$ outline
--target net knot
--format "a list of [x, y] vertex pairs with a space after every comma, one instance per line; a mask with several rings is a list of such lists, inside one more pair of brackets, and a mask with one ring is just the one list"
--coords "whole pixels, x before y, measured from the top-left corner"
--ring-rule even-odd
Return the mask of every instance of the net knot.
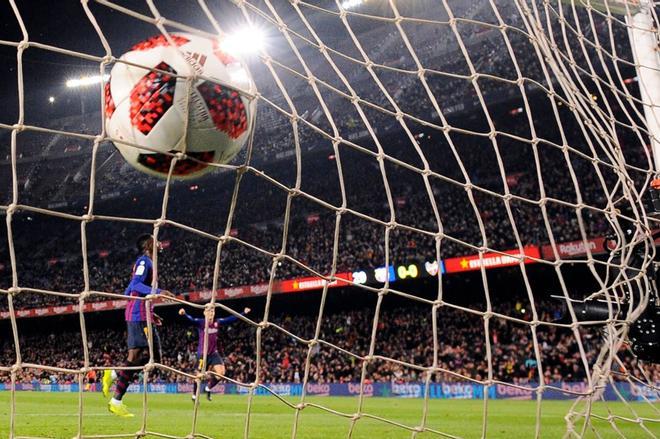
[[21, 292], [23, 290], [19, 287], [10, 287], [7, 291], [9, 295], [15, 295]]
[[29, 48], [30, 44], [29, 41], [25, 40], [23, 40], [17, 45], [17, 49], [18, 51], [22, 51], [28, 48]]
[[25, 130], [25, 125], [17, 123], [17, 124], [12, 125], [12, 130], [16, 131], [19, 133]]
[[89, 214], [85, 214], [81, 216], [81, 221], [85, 222], [86, 223], [91, 222], [94, 220], [94, 216]]
[[115, 57], [110, 54], [106, 54], [101, 60], [101, 64], [109, 64], [114, 62], [115, 61]]
[[302, 409], [306, 408], [306, 403], [301, 402], [297, 404], [293, 407], [297, 410], [304, 410]]
[[13, 215], [17, 209], [17, 205], [14, 203], [12, 203], [8, 205], [6, 209], [6, 214], [9, 215]]

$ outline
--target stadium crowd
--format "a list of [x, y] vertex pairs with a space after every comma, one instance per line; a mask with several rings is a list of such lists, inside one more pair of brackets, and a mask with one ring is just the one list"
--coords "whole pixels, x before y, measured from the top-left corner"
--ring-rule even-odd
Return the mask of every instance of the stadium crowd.
[[[438, 179], [430, 180], [430, 195], [419, 174], [395, 166], [386, 169], [392, 200], [387, 199], [381, 170], [367, 159], [351, 157], [342, 164], [347, 206], [354, 211], [341, 214], [335, 267], [337, 272], [371, 269], [385, 265], [386, 224], [394, 213], [398, 227], [390, 230], [388, 236], [389, 259], [395, 263], [422, 262], [437, 259], [435, 235], [439, 230], [438, 217], [445, 237], [440, 241], [440, 258], [474, 254], [478, 246], [504, 251], [527, 245], [544, 245], [551, 241], [549, 231], [556, 242], [573, 241], [582, 237], [579, 219], [583, 221], [586, 238], [605, 236], [613, 230], [609, 218], [596, 210], [587, 209], [579, 213], [562, 202], [574, 203], [579, 193], [586, 205], [604, 208], [607, 202], [605, 188], [614, 188], [616, 179], [604, 169], [602, 182], [589, 161], [576, 159], [570, 164], [579, 177], [576, 186], [565, 182], [569, 169], [562, 154], [549, 149], [543, 151], [542, 183], [547, 203], [540, 207], [541, 192], [538, 177], [527, 168], [532, 158], [528, 149], [512, 144], [502, 155], [507, 165], [506, 176], [498, 173], [491, 147], [465, 154], [464, 165], [472, 180], [487, 191], [473, 191], [471, 201], [463, 186]], [[286, 254], [299, 263], [284, 260], [276, 267], [276, 278], [283, 279], [311, 274], [304, 267], [327, 274], [332, 269], [337, 213], [300, 196], [293, 199], [288, 224], [283, 222], [287, 192], [254, 178], [242, 184], [233, 218], [231, 236], [221, 251], [219, 287], [257, 284], [269, 280], [273, 256], [281, 250], [284, 225], [287, 231]], [[80, 245], [80, 223], [36, 215], [23, 214], [15, 217], [13, 224], [19, 286], [77, 294], [84, 289]], [[136, 236], [151, 228], [121, 221], [93, 221], [86, 228], [90, 289], [94, 291], [121, 293], [125, 287], [129, 269], [135, 258], [133, 242]], [[162, 228], [158, 237], [169, 245], [158, 257], [159, 284], [179, 294], [211, 288], [217, 242], [172, 226]], [[186, 185], [173, 188], [167, 218], [215, 235], [224, 233], [234, 179], [231, 174], [221, 174], [200, 184], [202, 188], [192, 192]], [[336, 206], [342, 205], [334, 161], [320, 155], [308, 163], [317, 178], [303, 178], [302, 191]], [[132, 217], [160, 216], [160, 193], [137, 193], [138, 199], [99, 201], [94, 211]], [[15, 296], [14, 306], [18, 308], [71, 303], [72, 298], [25, 292]], [[6, 243], [0, 249], [0, 289], [11, 286], [11, 266]], [[502, 195], [504, 178], [510, 193], [530, 201], [511, 200], [507, 203]], [[438, 172], [458, 179], [457, 170], [445, 163]], [[273, 177], [286, 181], [285, 170], [274, 170]], [[436, 139], [423, 139], [421, 147], [430, 147]], [[643, 152], [631, 158], [640, 162], [645, 159]], [[34, 231], [51, 230], [56, 232], [45, 236]], [[431, 199], [437, 204], [437, 218], [432, 204]], [[90, 300], [103, 300], [102, 296], [92, 296]], [[549, 221], [543, 221], [544, 208]]]
[[[430, 309], [407, 305], [384, 310], [379, 314], [374, 355], [382, 356], [368, 364], [366, 378], [370, 381], [415, 382], [424, 380], [423, 371], [386, 360], [391, 359], [425, 367], [432, 365], [434, 352]], [[374, 313], [371, 308], [357, 308], [324, 315], [319, 338], [327, 343], [314, 345], [310, 359], [309, 381], [314, 383], [357, 382], [361, 376], [362, 361], [356, 357], [368, 354]], [[441, 370], [432, 376], [433, 381], [444, 382], [487, 379], [488, 375], [483, 318], [468, 313], [442, 308], [438, 311], [438, 366]], [[493, 379], [508, 383], [523, 384], [538, 381], [537, 359], [533, 348], [531, 327], [492, 318], [490, 329]], [[536, 329], [544, 380], [547, 382], [585, 380], [584, 364], [573, 334], [567, 329], [541, 325]], [[261, 380], [268, 382], [302, 382], [309, 347], [272, 326], [262, 332]], [[83, 355], [80, 332], [73, 330], [45, 331], [41, 333], [20, 337], [22, 362], [73, 369], [81, 368]], [[239, 321], [221, 328], [219, 343], [227, 368], [227, 377], [244, 383], [255, 379], [255, 326]], [[164, 365], [194, 374], [196, 365], [197, 331], [181, 321], [172, 320], [159, 327]], [[118, 366], [124, 360], [123, 331], [111, 324], [110, 328], [87, 332], [90, 364], [96, 366]], [[301, 337], [312, 337], [317, 316], [285, 314], [274, 317], [274, 323]], [[77, 382], [76, 374], [32, 369], [22, 370], [20, 381], [48, 384]], [[590, 365], [597, 353], [601, 337], [594, 332], [580, 331], [587, 361]], [[11, 365], [16, 361], [12, 337], [6, 337], [1, 348], [0, 365]], [[189, 382], [189, 377], [161, 370], [152, 376], [153, 382]], [[555, 310], [546, 303], [539, 303], [541, 320], [552, 321]], [[639, 378], [643, 378], [635, 360], [622, 353], [630, 373]], [[660, 378], [660, 367], [646, 365], [645, 369], [657, 383]], [[508, 310], [529, 321], [530, 313], [521, 314], [519, 302]], [[356, 356], [349, 355], [339, 349], [350, 352]]]

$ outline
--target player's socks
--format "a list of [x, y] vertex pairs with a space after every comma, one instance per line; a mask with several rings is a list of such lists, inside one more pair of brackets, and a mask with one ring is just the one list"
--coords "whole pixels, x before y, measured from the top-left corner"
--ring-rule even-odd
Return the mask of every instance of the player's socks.
[[206, 394], [207, 392], [207, 398], [210, 402], [212, 400], [211, 395], [211, 390], [219, 381], [215, 376], [211, 375], [208, 380], [205, 389]]
[[212, 389], [213, 387], [219, 383], [219, 379], [213, 375], [211, 375], [208, 380], [207, 383], [207, 387], [208, 389]]
[[113, 382], [116, 380], [117, 376], [114, 370], [104, 370], [102, 380], [102, 392], [104, 397], [107, 398], [110, 393], [110, 388]]
[[129, 384], [131, 382], [134, 375], [134, 371], [130, 370], [122, 370], [117, 373], [118, 377], [116, 386], [115, 390], [114, 399], [121, 400], [126, 392]]

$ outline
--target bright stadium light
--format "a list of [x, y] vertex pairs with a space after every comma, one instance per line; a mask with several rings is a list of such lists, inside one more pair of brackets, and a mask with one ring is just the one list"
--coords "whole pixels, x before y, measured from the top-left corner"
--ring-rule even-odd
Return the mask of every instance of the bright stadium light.
[[346, 0], [341, 3], [342, 8], [345, 9], [351, 9], [356, 7], [360, 5], [365, 1], [363, 0]]
[[238, 31], [230, 34], [226, 34], [222, 39], [220, 43], [220, 49], [223, 51], [233, 55], [239, 55], [259, 52], [264, 47], [264, 34], [259, 28], [253, 27], [246, 27]]
[[66, 81], [66, 87], [73, 88], [84, 87], [97, 84], [103, 81], [107, 81], [111, 76], [108, 74], [104, 74], [103, 76], [99, 75], [80, 76], [79, 78], [70, 79]]
[[55, 98], [54, 96], [50, 96], [48, 99], [48, 102], [52, 104], [55, 102]]

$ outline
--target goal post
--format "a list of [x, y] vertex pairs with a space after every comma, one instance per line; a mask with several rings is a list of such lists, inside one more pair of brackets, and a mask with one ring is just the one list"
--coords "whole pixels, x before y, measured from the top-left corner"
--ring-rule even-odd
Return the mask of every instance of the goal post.
[[656, 173], [660, 168], [660, 54], [658, 50], [658, 25], [657, 14], [651, 2], [645, 0], [640, 3], [640, 10], [630, 18], [626, 18], [631, 25], [629, 29], [630, 40], [638, 76], [641, 99], [644, 105], [644, 113], [647, 125], [651, 148], [655, 161]]
[[[479, 423], [469, 431], [490, 436], [498, 398], [528, 398], [534, 437], [545, 435], [544, 401], [572, 400], [565, 416], [565, 437], [657, 434], [660, 371], [639, 352], [629, 334], [657, 294], [653, 272], [656, 222], [645, 206], [648, 188], [660, 168], [660, 72], [657, 11], [652, 1], [526, 0], [501, 1], [391, 0], [235, 0], [219, 6], [200, 0], [186, 7], [147, 0], [144, 5], [82, 0], [80, 6], [92, 30], [80, 38], [99, 39], [100, 51], [67, 48], [67, 40], [44, 42], [23, 7], [12, 0], [8, 4], [19, 33], [0, 37], [0, 48], [15, 54], [18, 117], [0, 121], [0, 132], [10, 135], [5, 164], [8, 192], [0, 201], [6, 224], [0, 293], [6, 298], [15, 355], [0, 371], [10, 374], [10, 438], [22, 437], [16, 418], [17, 395], [28, 368], [75, 375], [79, 386], [76, 437], [154, 436], [173, 438], [214, 437], [200, 427], [200, 385], [209, 374], [229, 382], [245, 396], [241, 436], [254, 437], [258, 398], [273, 394], [291, 416], [286, 432], [293, 438], [306, 437], [305, 416], [311, 409], [344, 423], [346, 437], [360, 437], [371, 422], [411, 437], [458, 437], [466, 433], [439, 417], [435, 398], [476, 398], [482, 407]], [[111, 26], [131, 26], [161, 44], [177, 46], [173, 36], [181, 31], [205, 38], [225, 38], [234, 23], [266, 33], [267, 44], [242, 62], [255, 78], [257, 111], [249, 115], [254, 128], [242, 154], [229, 164], [205, 163], [218, 169], [199, 185], [177, 183], [173, 172], [179, 160], [201, 161], [183, 149], [162, 152], [170, 161], [166, 180], [158, 182], [123, 166], [119, 156], [100, 152], [118, 139], [106, 129], [110, 97], [104, 86], [108, 65], [129, 62], [119, 56], [138, 41], [127, 41]], [[126, 368], [123, 357], [112, 357], [112, 365], [101, 364], [102, 357], [88, 348], [86, 304], [124, 300], [111, 274], [101, 268], [91, 225], [101, 223], [142, 225], [159, 238], [166, 232], [188, 247], [159, 255], [154, 241], [154, 288], [176, 281], [179, 267], [206, 275], [204, 291], [185, 291], [173, 301], [200, 311], [212, 308], [232, 314], [250, 328], [252, 371], [229, 369], [225, 375], [186, 370], [166, 351], [167, 362], [156, 356], [151, 315], [147, 313], [149, 360], [142, 368], [141, 423], [137, 432], [95, 430], [86, 423], [85, 373], [110, 367]], [[99, 66], [88, 78], [96, 95], [97, 125], [82, 129], [82, 118], [35, 121], [30, 103], [42, 78], [28, 70], [33, 50], [69, 59]], [[48, 311], [69, 300], [80, 321], [81, 368], [32, 363], [28, 346], [22, 346], [20, 319], [38, 296]], [[59, 273], [39, 279], [26, 273], [32, 245], [43, 245], [19, 219], [22, 213], [75, 222], [81, 253], [55, 260], [82, 276], [82, 290], [63, 285]], [[190, 428], [175, 432], [159, 430], [148, 394], [150, 379], [158, 370], [198, 384]], [[348, 343], [329, 324], [329, 302], [337, 289], [373, 299], [369, 314]], [[369, 400], [375, 386], [391, 391], [399, 383], [412, 384], [421, 411], [406, 420], [371, 411]], [[302, 291], [320, 289], [317, 308], [306, 312], [305, 334], [295, 332], [276, 312], [277, 293]], [[280, 395], [268, 367], [285, 347], [273, 333], [298, 347], [298, 394]], [[350, 411], [335, 409], [331, 399], [312, 399], [315, 384], [341, 384], [356, 403]], [[178, 51], [190, 64], [190, 72], [171, 74], [168, 80], [185, 82], [186, 104], [180, 112], [189, 114], [197, 60]], [[249, 295], [264, 311], [260, 316], [241, 317], [228, 300]], [[69, 157], [64, 144], [69, 138], [92, 145], [85, 161]], [[44, 205], [41, 197], [50, 197], [60, 171], [68, 176], [59, 200]], [[415, 310], [414, 318], [389, 314], [388, 304], [395, 300]], [[329, 357], [350, 372], [349, 383], [329, 375]], [[24, 139], [27, 132], [52, 136], [45, 151]], [[215, 211], [200, 200], [196, 210], [179, 201], [205, 198], [224, 206]], [[138, 198], [156, 205], [152, 216], [135, 209]], [[53, 169], [33, 163], [64, 158], [65, 165]], [[205, 362], [209, 335], [207, 321], [202, 342]], [[137, 193], [135, 181], [158, 195]], [[154, 304], [156, 295], [135, 299]], [[199, 279], [183, 276], [188, 286]], [[188, 263], [198, 256], [200, 267]]]

